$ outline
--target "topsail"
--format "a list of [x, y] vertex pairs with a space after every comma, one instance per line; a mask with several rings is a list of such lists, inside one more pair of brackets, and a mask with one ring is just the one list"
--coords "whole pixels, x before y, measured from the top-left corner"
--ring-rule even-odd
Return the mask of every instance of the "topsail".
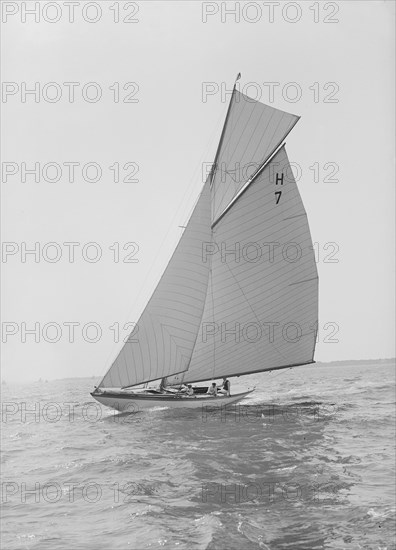
[[279, 110], [256, 101], [235, 89], [234, 89], [231, 100], [228, 115], [214, 165], [212, 183], [212, 221], [215, 221], [244, 185], [269, 158], [282, 142], [299, 119], [298, 116]]

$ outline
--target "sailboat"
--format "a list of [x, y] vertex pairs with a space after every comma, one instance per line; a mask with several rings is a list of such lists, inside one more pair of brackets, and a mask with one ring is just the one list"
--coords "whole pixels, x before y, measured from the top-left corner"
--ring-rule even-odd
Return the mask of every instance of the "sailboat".
[[[100, 403], [121, 411], [156, 407], [197, 408], [204, 404], [229, 405], [246, 397], [252, 390], [215, 396], [206, 395], [200, 386], [193, 386], [194, 395], [187, 395], [180, 390], [183, 385], [299, 366], [313, 363], [318, 323], [318, 276], [308, 220], [287, 155], [284, 140], [301, 117], [280, 110], [251, 98], [238, 90], [239, 73], [234, 85], [214, 162], [183, 234], [135, 329], [121, 349], [100, 383], [91, 394]], [[150, 388], [149, 383], [161, 381], [160, 389]]]

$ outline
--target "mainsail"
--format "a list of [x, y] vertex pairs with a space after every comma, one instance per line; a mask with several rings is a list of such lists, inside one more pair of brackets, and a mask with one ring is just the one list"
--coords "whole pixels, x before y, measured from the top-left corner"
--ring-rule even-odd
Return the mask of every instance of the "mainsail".
[[185, 374], [184, 381], [189, 382], [275, 369], [313, 362], [316, 334], [318, 306], [318, 277], [310, 233], [306, 214], [283, 146], [264, 169], [237, 199], [231, 207], [213, 228], [211, 246], [206, 246], [206, 257], [212, 261], [207, 298], [202, 322], [189, 369]]
[[98, 387], [126, 387], [161, 378], [174, 373], [185, 371], [188, 367], [200, 325], [206, 297], [210, 264], [202, 262], [202, 243], [211, 239], [210, 218], [210, 189], [208, 180], [204, 187], [189, 221], [170, 261], [150, 300], [137, 323], [135, 328]]
[[261, 104], [237, 91], [234, 87], [214, 165], [183, 235], [158, 285], [137, 324], [138, 333], [133, 333], [100, 383], [100, 387], [126, 387], [162, 378], [168, 383], [194, 382], [216, 378], [289, 367], [313, 362], [318, 319], [318, 277], [307, 216], [282, 142], [300, 117]]

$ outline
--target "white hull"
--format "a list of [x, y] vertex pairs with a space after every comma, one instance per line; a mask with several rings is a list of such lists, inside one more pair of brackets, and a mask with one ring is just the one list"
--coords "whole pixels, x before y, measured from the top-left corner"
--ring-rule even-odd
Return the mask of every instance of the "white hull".
[[253, 390], [229, 396], [221, 395], [214, 397], [207, 395], [198, 395], [190, 397], [184, 396], [166, 395], [145, 395], [110, 392], [104, 392], [100, 394], [90, 393], [99, 403], [122, 412], [128, 412], [135, 413], [147, 409], [158, 407], [198, 409], [204, 407], [214, 407], [212, 406], [223, 407], [238, 402], [252, 392]]

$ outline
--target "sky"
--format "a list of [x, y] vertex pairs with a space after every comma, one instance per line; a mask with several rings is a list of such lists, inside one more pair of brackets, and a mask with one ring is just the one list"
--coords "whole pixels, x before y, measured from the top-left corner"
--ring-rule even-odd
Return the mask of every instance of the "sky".
[[104, 374], [151, 294], [176, 245], [203, 184], [203, 166], [213, 161], [235, 77], [241, 71], [240, 90], [263, 102], [302, 117], [287, 139], [287, 152], [299, 176], [298, 185], [306, 209], [317, 256], [320, 285], [319, 308], [319, 340], [314, 358], [318, 361], [394, 357], [394, 2], [368, 0], [333, 2], [154, 2], [38, 2], [17, 2], [2, 2], [2, 343], [2, 379], [23, 381]]

